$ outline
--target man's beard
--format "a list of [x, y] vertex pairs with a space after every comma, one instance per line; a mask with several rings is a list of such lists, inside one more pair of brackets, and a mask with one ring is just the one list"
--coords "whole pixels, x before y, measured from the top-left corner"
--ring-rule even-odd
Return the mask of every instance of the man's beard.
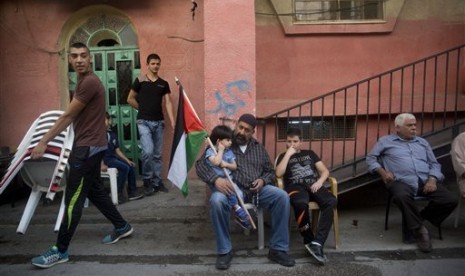
[[236, 134], [234, 137], [234, 140], [236, 144], [241, 145], [246, 145], [248, 141], [246, 137], [246, 136], [240, 134]]

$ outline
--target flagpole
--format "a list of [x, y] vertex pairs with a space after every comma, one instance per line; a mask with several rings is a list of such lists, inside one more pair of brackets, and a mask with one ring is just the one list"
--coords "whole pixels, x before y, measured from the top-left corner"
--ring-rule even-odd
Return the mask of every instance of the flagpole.
[[[254, 230], [255, 228], [256, 230], [256, 226], [250, 214], [244, 204], [243, 200], [241, 196], [239, 196], [240, 194], [225, 167], [223, 170], [227, 178], [233, 187], [234, 190], [236, 194], [240, 205], [248, 216], [250, 222]], [[217, 154], [217, 152], [213, 144], [208, 136], [207, 135], [206, 139], [208, 142], [215, 155]], [[185, 100], [187, 100], [189, 105], [191, 106], [191, 105], [190, 101], [185, 92], [183, 88], [182, 91], [185, 97]], [[177, 85], [181, 88], [181, 84], [178, 78], [175, 75], [175, 80]], [[200, 121], [200, 120], [194, 108], [192, 110], [197, 119]]]
[[[248, 216], [249, 220], [250, 221], [253, 228], [254, 229], [256, 229], [256, 226], [250, 214], [247, 209], [248, 208], [245, 208], [243, 200], [238, 190], [237, 189], [236, 185], [235, 185], [225, 167], [223, 170], [229, 181], [231, 183], [236, 194], [239, 202], [241, 206]], [[207, 140], [210, 147], [213, 151], [215, 155], [217, 154], [216, 150], [210, 138], [208, 137], [205, 139]]]

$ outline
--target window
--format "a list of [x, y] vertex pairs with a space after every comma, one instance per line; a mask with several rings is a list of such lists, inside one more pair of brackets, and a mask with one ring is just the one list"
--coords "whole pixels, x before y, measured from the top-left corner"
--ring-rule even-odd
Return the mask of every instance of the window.
[[329, 0], [325, 1], [317, 0], [294, 0], [294, 5], [295, 13], [294, 19], [296, 23], [347, 23], [352, 21], [359, 22], [384, 20], [384, 12], [383, 5], [385, 0]]
[[278, 118], [278, 140], [285, 140], [287, 131], [288, 128], [293, 127], [301, 129], [303, 140], [318, 140], [325, 139], [323, 140], [338, 139], [355, 139], [355, 117], [331, 117], [317, 118], [303, 117], [301, 118]]

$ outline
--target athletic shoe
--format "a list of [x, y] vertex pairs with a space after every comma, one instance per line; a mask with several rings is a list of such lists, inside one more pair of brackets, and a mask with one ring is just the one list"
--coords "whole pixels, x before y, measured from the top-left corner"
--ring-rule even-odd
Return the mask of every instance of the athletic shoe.
[[249, 220], [249, 217], [242, 207], [240, 207], [235, 210], [235, 222], [240, 226], [245, 229], [251, 229], [252, 227], [252, 226]]
[[136, 200], [143, 198], [144, 196], [143, 194], [139, 194], [135, 192], [133, 193], [128, 194], [128, 199], [129, 201]]
[[144, 192], [145, 196], [150, 196], [154, 194], [155, 193], [155, 189], [153, 187], [151, 183], [151, 180], [149, 179], [144, 179], [143, 182], [144, 188]]
[[323, 252], [323, 248], [320, 245], [312, 243], [309, 243], [305, 244], [305, 247], [315, 260], [320, 264], [324, 265], [327, 261], [327, 259]]
[[157, 187], [156, 185], [156, 190], [160, 192], [168, 193], [169, 191], [161, 181]]
[[66, 262], [69, 260], [69, 256], [67, 251], [63, 253], [59, 252], [57, 247], [56, 246], [52, 246], [49, 250], [42, 255], [33, 258], [31, 263], [35, 266], [43, 268], [48, 268], [57, 264]]
[[133, 233], [133, 229], [131, 225], [130, 224], [126, 224], [124, 227], [117, 229], [115, 228], [112, 233], [104, 237], [102, 241], [103, 244], [112, 244], [117, 242], [121, 239], [129, 236]]

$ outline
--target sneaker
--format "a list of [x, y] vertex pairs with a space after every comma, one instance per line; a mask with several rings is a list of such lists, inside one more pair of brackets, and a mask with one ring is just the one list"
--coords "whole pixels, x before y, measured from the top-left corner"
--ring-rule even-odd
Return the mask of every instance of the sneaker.
[[324, 265], [327, 261], [327, 259], [323, 252], [323, 247], [317, 244], [312, 243], [309, 243], [305, 244], [305, 247], [315, 260], [320, 264]]
[[154, 194], [155, 192], [155, 190], [151, 184], [151, 180], [149, 179], [144, 179], [143, 181], [144, 189], [144, 193], [146, 196], [150, 196]]
[[48, 268], [57, 264], [66, 262], [69, 260], [69, 256], [67, 251], [63, 253], [59, 252], [57, 247], [56, 246], [52, 246], [47, 252], [40, 256], [34, 257], [32, 260], [32, 264], [35, 266], [43, 268]]
[[128, 194], [128, 199], [129, 201], [136, 200], [143, 198], [144, 196], [143, 194], [139, 194], [135, 192], [133, 193]]
[[225, 270], [229, 268], [230, 267], [230, 263], [233, 257], [232, 251], [228, 252], [230, 253], [223, 254], [219, 254], [217, 257], [216, 262], [216, 268], [220, 270]]
[[159, 183], [159, 184], [156, 188], [159, 192], [168, 193], [169, 191], [164, 185], [163, 183]]
[[121, 239], [129, 236], [133, 233], [133, 229], [131, 225], [129, 224], [125, 224], [127, 225], [123, 227], [118, 229], [114, 229], [112, 233], [104, 237], [102, 241], [103, 244], [112, 244], [117, 242]]
[[122, 204], [126, 202], [127, 202], [127, 200], [122, 193], [119, 193], [118, 196], [118, 204]]
[[243, 208], [239, 207], [239, 208], [235, 210], [235, 222], [244, 229], [251, 229], [252, 227], [252, 226], [249, 220], [249, 217]]
[[279, 264], [283, 266], [290, 267], [294, 266], [295, 264], [295, 260], [285, 252], [272, 249], [270, 249], [268, 255], [268, 259]]

